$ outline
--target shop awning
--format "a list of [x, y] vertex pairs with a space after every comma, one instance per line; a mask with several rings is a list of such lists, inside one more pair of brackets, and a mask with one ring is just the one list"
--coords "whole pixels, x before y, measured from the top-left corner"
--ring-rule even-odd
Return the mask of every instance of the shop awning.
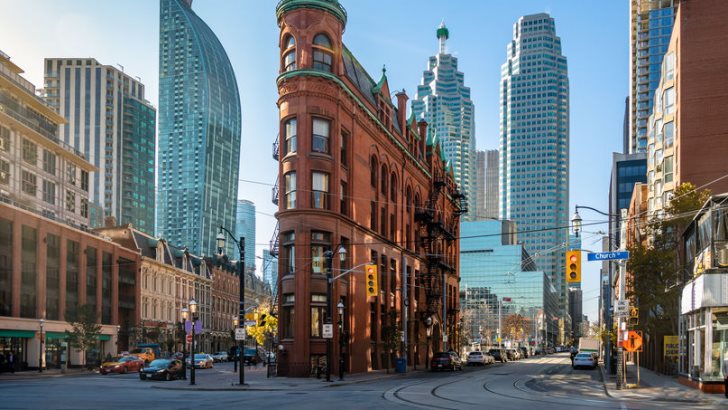
[[99, 336], [99, 340], [102, 341], [107, 341], [111, 340], [111, 335], [102, 334], [100, 335]]
[[[45, 335], [47, 339], [64, 339], [67, 337], [66, 336], [65, 332], [45, 332]], [[111, 335], [101, 334], [98, 339], [101, 341], [107, 341], [111, 340]]]
[[34, 338], [36, 334], [36, 331], [22, 330], [12, 330], [0, 329], [0, 337], [5, 337], [28, 338]]

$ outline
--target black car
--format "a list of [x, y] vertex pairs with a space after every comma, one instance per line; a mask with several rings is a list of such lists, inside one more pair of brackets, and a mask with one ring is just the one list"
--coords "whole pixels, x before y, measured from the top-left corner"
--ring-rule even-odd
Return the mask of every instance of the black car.
[[494, 357], [495, 361], [499, 361], [502, 363], [508, 362], [508, 358], [506, 354], [503, 350], [499, 349], [490, 349], [488, 353], [492, 356]]
[[445, 370], [449, 370], [453, 371], [458, 370], [462, 371], [463, 369], [462, 362], [458, 355], [454, 352], [437, 352], [433, 354], [431, 362], [431, 371]]
[[182, 362], [180, 360], [172, 359], [158, 359], [151, 362], [148, 367], [141, 370], [139, 374], [141, 380], [152, 379], [168, 381], [184, 377]]
[[530, 350], [526, 347], [520, 347], [521, 357], [523, 358], [527, 358], [530, 356], [529, 351]]

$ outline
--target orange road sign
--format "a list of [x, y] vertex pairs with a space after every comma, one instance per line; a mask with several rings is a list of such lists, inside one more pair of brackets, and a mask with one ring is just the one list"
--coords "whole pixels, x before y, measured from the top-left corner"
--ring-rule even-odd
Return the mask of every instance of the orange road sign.
[[623, 347], [626, 351], [633, 352], [641, 352], [643, 343], [642, 336], [642, 331], [629, 331], [627, 336], [627, 340], [623, 341]]

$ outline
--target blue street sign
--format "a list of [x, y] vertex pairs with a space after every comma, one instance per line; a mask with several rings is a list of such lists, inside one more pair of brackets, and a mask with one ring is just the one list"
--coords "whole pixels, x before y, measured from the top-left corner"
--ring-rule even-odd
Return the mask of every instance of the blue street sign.
[[[202, 331], [202, 322], [199, 320], [195, 322], [195, 333], [199, 335]], [[185, 323], [185, 330], [187, 334], [191, 334], [192, 328], [192, 323], [190, 320], [186, 320]]]
[[629, 251], [620, 251], [616, 252], [609, 252], [587, 253], [588, 261], [598, 261], [615, 260], [619, 260], [628, 259], [629, 255]]

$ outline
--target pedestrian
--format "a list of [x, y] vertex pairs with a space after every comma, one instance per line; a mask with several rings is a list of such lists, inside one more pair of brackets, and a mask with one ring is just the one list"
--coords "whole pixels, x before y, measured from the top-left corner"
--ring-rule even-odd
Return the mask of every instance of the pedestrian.
[[13, 373], [14, 375], [15, 367], [15, 357], [13, 352], [11, 351], [8, 356], [8, 358], [7, 356], [8, 366], [12, 374]]
[[728, 349], [724, 354], [724, 358], [723, 360], [721, 369], [723, 374], [724, 380], [724, 393], [726, 398], [728, 398]]

